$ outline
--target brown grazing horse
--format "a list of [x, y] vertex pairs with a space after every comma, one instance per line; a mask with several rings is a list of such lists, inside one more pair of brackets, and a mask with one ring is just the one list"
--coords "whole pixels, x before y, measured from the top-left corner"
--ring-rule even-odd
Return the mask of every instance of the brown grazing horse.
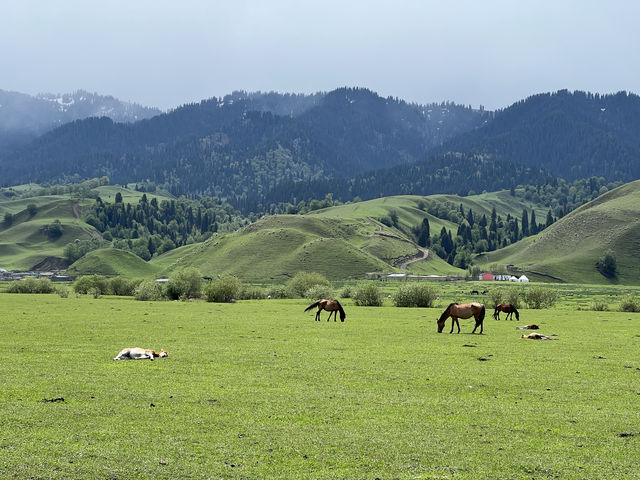
[[315, 319], [316, 321], [320, 321], [320, 313], [323, 309], [331, 313], [330, 314], [327, 320], [328, 322], [333, 314], [334, 316], [334, 321], [337, 321], [337, 312], [340, 311], [340, 318], [343, 323], [347, 315], [341, 305], [337, 300], [331, 299], [321, 299], [307, 307], [304, 311], [306, 312], [310, 310], [315, 307], [319, 308], [318, 309]]
[[499, 315], [501, 311], [507, 313], [505, 320], [513, 319], [513, 315], [515, 312], [516, 319], [519, 320], [519, 313], [515, 306], [511, 304], [498, 304], [495, 308], [493, 316], [495, 320], [500, 320]]
[[460, 328], [458, 318], [466, 319], [473, 316], [476, 322], [476, 324], [472, 332], [473, 334], [480, 325], [480, 334], [483, 334], [483, 322], [485, 315], [485, 305], [474, 302], [465, 304], [451, 303], [445, 310], [437, 321], [438, 327], [438, 333], [441, 333], [445, 325], [446, 319], [451, 316], [452, 320], [452, 325], [450, 333], [453, 333], [454, 325], [457, 325], [458, 333], [460, 333]]

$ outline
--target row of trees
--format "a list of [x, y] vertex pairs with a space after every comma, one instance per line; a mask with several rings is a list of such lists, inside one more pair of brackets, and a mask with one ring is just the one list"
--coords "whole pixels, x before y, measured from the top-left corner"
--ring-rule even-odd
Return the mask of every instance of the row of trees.
[[[183, 198], [158, 201], [154, 196], [150, 201], [144, 193], [137, 204], [124, 203], [121, 194], [117, 192], [114, 203], [104, 202], [99, 196], [86, 216], [86, 222], [95, 227], [107, 242], [112, 242], [115, 247], [131, 251], [145, 260], [180, 246], [203, 241], [213, 233], [233, 231], [247, 224], [248, 220], [244, 217], [229, 204], [216, 198], [205, 198], [194, 200]], [[75, 242], [75, 246], [68, 247], [70, 260], [88, 247], [99, 246], [96, 242], [89, 244]]]

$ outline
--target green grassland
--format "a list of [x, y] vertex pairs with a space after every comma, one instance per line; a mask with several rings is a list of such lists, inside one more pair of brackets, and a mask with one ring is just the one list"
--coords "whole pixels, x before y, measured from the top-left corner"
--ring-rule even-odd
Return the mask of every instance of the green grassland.
[[[522, 241], [500, 250], [481, 256], [478, 260], [486, 265], [495, 264], [513, 264], [522, 272], [542, 280], [591, 283], [614, 283], [640, 285], [640, 244], [638, 240], [640, 236], [640, 181], [635, 181], [624, 185], [605, 194], [575, 210], [546, 229], [536, 236], [527, 238]], [[618, 273], [616, 278], [608, 279], [597, 271], [596, 262], [608, 251], [614, 252], [617, 261]]]
[[[462, 334], [437, 334], [435, 320], [441, 309], [355, 307], [346, 299], [346, 322], [313, 322], [314, 312], [302, 313], [309, 301], [244, 301], [233, 304], [210, 304], [202, 302], [136, 302], [131, 299], [18, 295], [3, 294], [0, 345], [3, 355], [3, 387], [0, 391], [0, 475], [4, 478], [239, 478], [438, 478], [451, 479], [514, 478], [640, 478], [636, 463], [640, 448], [640, 367], [638, 314], [576, 311], [564, 308], [549, 310], [521, 310], [522, 321], [541, 325], [541, 333], [558, 336], [556, 341], [538, 342], [521, 339], [514, 322], [496, 321], [487, 316], [484, 335], [471, 335], [472, 321], [462, 320]], [[126, 345], [169, 350], [169, 358], [150, 361], [115, 361], [111, 359]], [[455, 284], [446, 295], [462, 295]]]

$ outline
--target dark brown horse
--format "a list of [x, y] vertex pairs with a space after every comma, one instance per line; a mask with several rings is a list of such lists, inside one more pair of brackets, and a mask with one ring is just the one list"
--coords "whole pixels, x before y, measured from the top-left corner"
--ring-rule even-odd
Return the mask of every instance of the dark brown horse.
[[460, 333], [460, 328], [458, 318], [466, 319], [473, 316], [476, 322], [476, 324], [472, 332], [475, 333], [476, 329], [480, 327], [480, 334], [483, 334], [483, 322], [485, 315], [485, 305], [474, 302], [465, 304], [451, 303], [445, 310], [437, 321], [438, 327], [438, 333], [441, 333], [445, 325], [446, 319], [451, 316], [452, 320], [452, 325], [450, 333], [453, 333], [454, 325], [457, 325], [458, 333]]
[[515, 306], [511, 304], [498, 304], [495, 308], [493, 316], [496, 320], [500, 320], [499, 315], [501, 311], [507, 313], [505, 320], [513, 319], [513, 314], [515, 314], [517, 320], [519, 320], [519, 313]]
[[329, 311], [330, 314], [327, 320], [328, 322], [333, 314], [334, 316], [334, 321], [337, 321], [337, 312], [340, 311], [340, 317], [342, 322], [344, 322], [346, 315], [345, 311], [341, 305], [337, 300], [331, 299], [321, 299], [316, 302], [312, 304], [303, 311], [307, 312], [316, 306], [318, 309], [315, 320], [320, 322], [320, 312], [323, 310]]

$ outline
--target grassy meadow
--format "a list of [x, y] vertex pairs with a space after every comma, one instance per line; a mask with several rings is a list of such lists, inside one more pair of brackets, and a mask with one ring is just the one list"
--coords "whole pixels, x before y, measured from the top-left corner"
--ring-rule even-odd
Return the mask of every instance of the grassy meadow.
[[[640, 448], [640, 314], [581, 310], [597, 296], [616, 302], [616, 291], [570, 284], [557, 307], [547, 310], [521, 310], [521, 323], [539, 323], [542, 334], [557, 335], [557, 341], [522, 340], [514, 322], [494, 321], [488, 311], [484, 335], [471, 335], [473, 320], [461, 320], [462, 334], [437, 334], [435, 319], [443, 308], [355, 307], [347, 298], [343, 303], [348, 316], [345, 322], [314, 322], [314, 312], [302, 313], [309, 300], [242, 301], [231, 305], [196, 302], [137, 302], [128, 298], [0, 294], [3, 314], [0, 318], [3, 387], [0, 391], [0, 478], [243, 478], [383, 478], [445, 478], [453, 479], [504, 478], [640, 478], [636, 464]], [[115, 361], [111, 359], [126, 345], [169, 350], [169, 357], [152, 361]], [[446, 284], [439, 305], [467, 294], [476, 284]]]

